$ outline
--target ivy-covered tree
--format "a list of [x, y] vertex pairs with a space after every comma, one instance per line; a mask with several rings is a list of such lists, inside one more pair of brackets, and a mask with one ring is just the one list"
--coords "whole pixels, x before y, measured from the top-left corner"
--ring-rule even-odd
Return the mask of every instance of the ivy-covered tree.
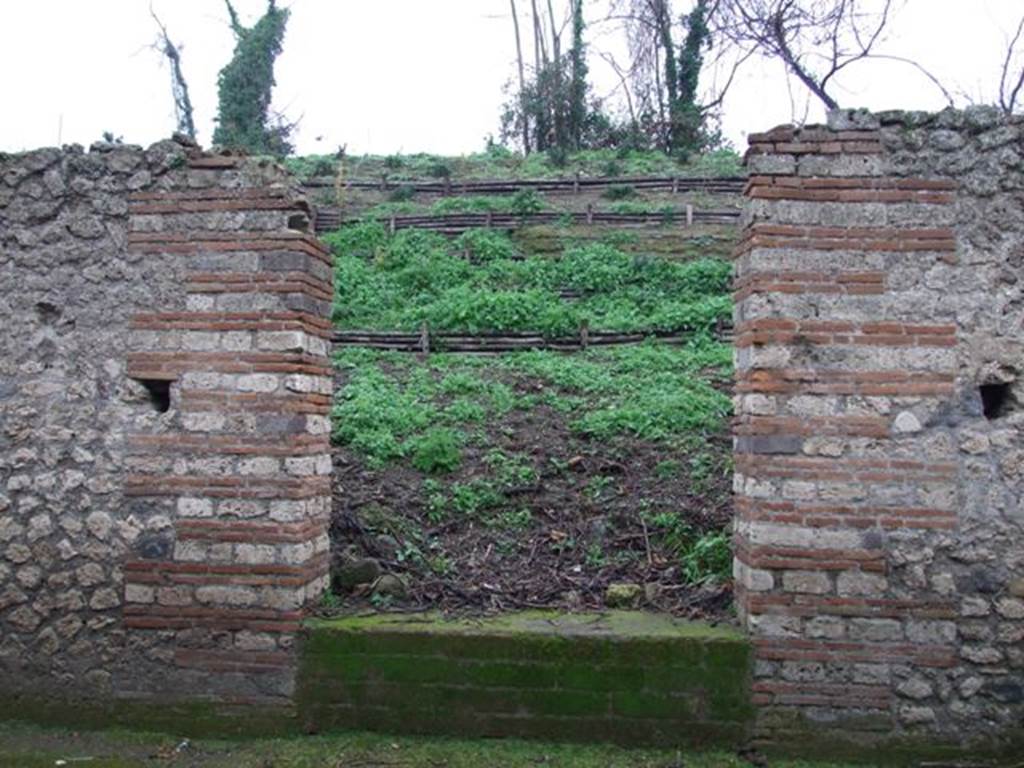
[[569, 114], [569, 139], [576, 150], [582, 148], [587, 117], [587, 70], [585, 45], [583, 39], [584, 23], [582, 10], [583, 0], [573, 0], [573, 38], [571, 52], [571, 76]]
[[274, 85], [274, 64], [282, 49], [289, 10], [275, 6], [275, 0], [269, 0], [266, 12], [251, 28], [243, 26], [230, 0], [225, 0], [236, 42], [232, 60], [219, 72], [218, 83], [219, 106], [213, 142], [221, 146], [247, 150], [252, 153], [285, 156], [293, 150], [288, 140], [294, 125], [270, 113], [271, 96]]
[[672, 150], [684, 154], [702, 149], [706, 143], [705, 119], [704, 110], [699, 100], [699, 82], [705, 50], [710, 40], [710, 32], [707, 21], [707, 0], [697, 0], [691, 12], [683, 17], [686, 30], [686, 35], [679, 51], [678, 65], [675, 70], [677, 79], [675, 98], [670, 105], [670, 141]]
[[[560, 156], [570, 151], [593, 146], [606, 135], [607, 121], [600, 112], [599, 105], [590, 98], [587, 80], [588, 71], [584, 38], [583, 0], [570, 0], [564, 22], [559, 21], [552, 0], [547, 1], [547, 22], [538, 10], [537, 0], [531, 0], [533, 32], [534, 63], [530, 77], [526, 76], [515, 4], [513, 0], [511, 7], [517, 47], [517, 63], [519, 70], [518, 93], [505, 104], [501, 120], [501, 135], [503, 140], [518, 140], [527, 154], [531, 149], [553, 152]], [[562, 45], [562, 30], [570, 23], [572, 30], [571, 46], [567, 52]]]

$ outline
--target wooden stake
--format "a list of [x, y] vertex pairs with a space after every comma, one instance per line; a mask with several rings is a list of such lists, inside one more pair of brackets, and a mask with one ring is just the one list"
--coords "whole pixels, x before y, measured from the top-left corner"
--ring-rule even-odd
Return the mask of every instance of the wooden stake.
[[425, 355], [430, 353], [430, 343], [429, 326], [425, 321], [421, 327], [421, 331], [419, 344], [421, 353]]

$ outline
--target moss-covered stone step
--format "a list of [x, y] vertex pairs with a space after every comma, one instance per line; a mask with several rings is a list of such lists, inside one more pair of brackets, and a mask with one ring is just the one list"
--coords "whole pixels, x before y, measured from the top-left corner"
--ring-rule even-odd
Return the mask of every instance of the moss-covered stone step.
[[623, 611], [589, 615], [528, 612], [491, 618], [447, 620], [437, 615], [379, 615], [308, 621], [302, 648], [298, 698], [299, 716], [307, 730], [365, 729], [412, 733], [523, 737], [613, 741], [626, 744], [697, 745], [738, 743], [748, 736], [754, 714], [750, 701], [750, 646], [743, 636], [734, 629], [678, 620], [665, 616]]

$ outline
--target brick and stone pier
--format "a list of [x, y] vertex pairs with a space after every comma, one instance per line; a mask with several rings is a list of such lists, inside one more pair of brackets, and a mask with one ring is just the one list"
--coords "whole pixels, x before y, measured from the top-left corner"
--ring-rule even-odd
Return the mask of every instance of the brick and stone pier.
[[329, 449], [331, 256], [308, 232], [311, 211], [285, 172], [269, 160], [204, 154], [195, 147], [168, 140], [148, 149], [112, 144], [39, 151], [4, 159], [0, 199], [0, 304], [5, 321], [0, 371], [0, 679], [6, 711], [66, 718], [100, 707], [106, 719], [143, 706], [159, 716], [176, 702], [215, 704], [219, 716], [228, 704], [258, 705], [277, 712], [291, 711], [301, 617], [327, 584], [331, 466]]
[[913, 733], [938, 742], [1010, 730], [1024, 712], [1024, 463], [1024, 373], [1022, 275], [1024, 227], [1021, 120], [1004, 120], [990, 110], [934, 114], [834, 112], [827, 126], [778, 128], [750, 137], [745, 231], [736, 255], [736, 588], [739, 613], [755, 645], [754, 701], [760, 708], [758, 736], [768, 742], [799, 738], [810, 731], [856, 740], [861, 746]]

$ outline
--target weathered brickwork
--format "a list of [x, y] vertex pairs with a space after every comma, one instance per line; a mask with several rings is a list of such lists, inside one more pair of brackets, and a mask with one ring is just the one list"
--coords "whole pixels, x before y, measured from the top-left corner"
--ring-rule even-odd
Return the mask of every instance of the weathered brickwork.
[[294, 687], [294, 641], [302, 611], [326, 584], [327, 522], [330, 495], [328, 318], [331, 293], [330, 255], [306, 232], [310, 213], [277, 166], [259, 160], [203, 155], [196, 148], [165, 141], [147, 150], [117, 145], [50, 150], [0, 158], [0, 305], [5, 322], [0, 373], [0, 683], [5, 694], [59, 692], [59, 698], [164, 697], [288, 703]]
[[598, 742], [613, 741], [628, 745], [738, 745], [746, 741], [754, 715], [750, 700], [750, 645], [735, 628], [716, 628], [651, 614], [612, 611], [600, 616], [532, 611], [514, 615], [460, 620], [428, 615], [357, 617], [312, 622], [303, 651], [298, 700], [302, 725], [309, 730], [336, 728], [408, 733], [537, 738]]
[[936, 114], [838, 112], [822, 127], [782, 127], [750, 137], [745, 233], [736, 255], [736, 574], [739, 612], [756, 645], [755, 693], [761, 738], [780, 741], [811, 728], [868, 743], [895, 735], [922, 736], [932, 743], [1011, 734], [1024, 716], [1024, 174], [1023, 122], [981, 109]]

